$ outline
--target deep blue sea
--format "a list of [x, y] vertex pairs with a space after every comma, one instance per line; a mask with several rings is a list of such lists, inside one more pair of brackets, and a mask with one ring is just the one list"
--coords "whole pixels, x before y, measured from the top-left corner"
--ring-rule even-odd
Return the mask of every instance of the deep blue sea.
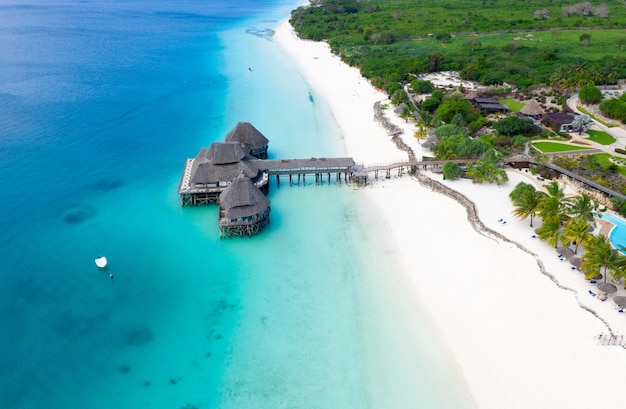
[[[0, 0], [0, 408], [22, 409], [205, 408], [468, 408], [475, 407], [450, 352], [440, 340], [434, 321], [396, 278], [394, 242], [357, 190], [337, 183], [271, 186], [271, 225], [257, 237], [219, 240], [216, 207], [182, 207], [176, 191], [185, 160], [224, 136], [240, 121], [249, 121], [270, 139], [270, 158], [302, 158], [345, 155], [340, 130], [321, 98], [309, 99], [311, 90], [287, 56], [271, 40], [272, 31], [301, 1], [292, 0], [34, 0], [26, 1]], [[107, 271], [98, 271], [93, 260], [103, 254], [110, 260]]]

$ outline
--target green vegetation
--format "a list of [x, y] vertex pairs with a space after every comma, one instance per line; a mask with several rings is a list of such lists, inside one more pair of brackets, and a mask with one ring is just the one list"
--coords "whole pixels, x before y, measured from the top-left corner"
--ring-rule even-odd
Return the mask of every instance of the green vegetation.
[[533, 131], [534, 127], [532, 120], [520, 118], [516, 116], [509, 116], [495, 123], [493, 126], [500, 134], [509, 136], [518, 135], [524, 135], [529, 134]]
[[451, 180], [457, 179], [458, 178], [463, 174], [463, 170], [459, 164], [455, 162], [449, 161], [444, 164], [444, 165], [442, 170], [444, 179]]
[[593, 104], [597, 104], [603, 99], [603, 95], [600, 89], [591, 84], [587, 84], [582, 87], [579, 92], [578, 96], [581, 102], [587, 105]]
[[523, 102], [518, 101], [514, 99], [506, 98], [508, 99], [500, 99], [499, 102], [509, 108], [510, 112], [515, 113], [520, 111], [525, 105]]
[[610, 118], [619, 120], [626, 124], [626, 93], [617, 98], [610, 99], [603, 101], [599, 106], [600, 111], [605, 115]]
[[[550, 1], [540, 0], [529, 0], [522, 2], [511, 0], [456, 1], [452, 0], [319, 0], [313, 5], [293, 10], [290, 21], [301, 37], [316, 40], [327, 40], [333, 51], [338, 54], [349, 64], [360, 68], [362, 74], [389, 93], [390, 84], [411, 81], [416, 74], [444, 70], [459, 70], [465, 79], [472, 79], [488, 85], [514, 81], [521, 88], [551, 81], [552, 74], [560, 69], [563, 74], [577, 73], [575, 82], [555, 76], [554, 83], [568, 90], [575, 83], [582, 85], [592, 82], [603, 84], [615, 82], [618, 77], [626, 77], [626, 61], [623, 53], [626, 22], [626, 8], [620, 0], [604, 0], [606, 7], [597, 5], [582, 11], [580, 2], [569, 0]], [[586, 64], [583, 70], [575, 68], [581, 60]]]
[[571, 145], [555, 142], [534, 142], [532, 145], [541, 152], [546, 153], [563, 152], [568, 151], [585, 150], [591, 148], [580, 146]]
[[[626, 176], [626, 167], [621, 158], [616, 158], [607, 153], [599, 153], [590, 155], [602, 169], [609, 172], [616, 171], [623, 176]], [[615, 162], [619, 162], [624, 164], [621, 166], [616, 164]]]
[[615, 142], [616, 140], [613, 136], [607, 133], [602, 131], [592, 130], [588, 130], [585, 132], [589, 135], [588, 139], [600, 144], [605, 145], [609, 145]]

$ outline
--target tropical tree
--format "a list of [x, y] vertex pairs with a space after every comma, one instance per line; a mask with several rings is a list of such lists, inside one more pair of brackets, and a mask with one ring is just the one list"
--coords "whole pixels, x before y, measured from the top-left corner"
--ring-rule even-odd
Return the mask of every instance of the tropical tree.
[[583, 114], [582, 115], [578, 115], [573, 121], [571, 125], [573, 129], [577, 130], [579, 133], [579, 135], [584, 132], [585, 132], [589, 129], [590, 129], [593, 124], [593, 120], [591, 119], [589, 115]]
[[498, 167], [492, 162], [484, 160], [481, 160], [475, 163], [471, 163], [466, 166], [466, 175], [472, 179], [474, 183], [481, 183], [485, 182], [490, 183], [496, 183], [499, 185], [507, 181], [508, 181], [508, 176], [504, 170]]
[[608, 273], [615, 279], [619, 278], [624, 264], [623, 256], [615, 249], [611, 245], [608, 238], [602, 234], [596, 236], [592, 236], [586, 241], [584, 245], [586, 252], [582, 257], [582, 269], [587, 272], [587, 278], [589, 278], [602, 273], [605, 283]]
[[551, 217], [546, 219], [544, 218], [541, 226], [537, 230], [538, 237], [542, 240], [546, 242], [556, 248], [562, 236], [562, 225], [561, 220], [557, 217]]
[[542, 196], [539, 205], [539, 215], [544, 221], [548, 219], [555, 218], [561, 223], [561, 219], [565, 213], [565, 198], [563, 189], [557, 182], [553, 181], [544, 186], [548, 193]]
[[595, 218], [594, 214], [598, 207], [598, 204], [594, 202], [588, 194], [582, 193], [581, 195], [577, 195], [566, 203], [568, 214], [573, 218], [580, 218], [585, 221], [591, 226], [595, 226]]
[[510, 192], [509, 196], [514, 206], [513, 214], [523, 220], [523, 219], [530, 218], [530, 227], [533, 227], [533, 219], [537, 214], [539, 210], [539, 203], [541, 198], [544, 193], [536, 190], [534, 186], [527, 183], [521, 182]]
[[562, 235], [562, 243], [564, 246], [568, 246], [573, 243], [575, 246], [574, 253], [577, 254], [577, 251], [581, 243], [585, 243], [589, 239], [591, 235], [589, 232], [590, 225], [587, 221], [580, 217], [572, 219], [565, 225]]
[[455, 162], [451, 161], [447, 161], [443, 166], [443, 175], [444, 179], [448, 180], [452, 180], [456, 179], [462, 175], [463, 174], [463, 170], [459, 164]]

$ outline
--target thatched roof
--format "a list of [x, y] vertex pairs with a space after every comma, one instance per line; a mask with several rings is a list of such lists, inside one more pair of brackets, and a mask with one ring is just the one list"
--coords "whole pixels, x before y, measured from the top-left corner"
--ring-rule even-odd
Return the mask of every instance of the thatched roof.
[[505, 158], [504, 161], [505, 163], [522, 162], [528, 162], [532, 159], [527, 155], [522, 153], [518, 153], [518, 154], [511, 155]]
[[434, 145], [440, 142], [439, 137], [433, 133], [427, 137], [426, 141], [421, 144], [422, 147], [428, 149], [429, 149]]
[[535, 116], [542, 115], [544, 112], [542, 108], [539, 105], [534, 99], [531, 99], [519, 112], [525, 115], [530, 116]]
[[408, 108], [408, 105], [404, 102], [400, 104], [395, 108], [394, 109], [394, 113], [399, 114], [405, 109], [403, 108]]
[[461, 99], [465, 97], [465, 95], [458, 89], [457, 89], [451, 93], [448, 93], [444, 95], [444, 99], [454, 99], [456, 98]]
[[222, 165], [215, 165], [210, 162], [200, 164], [192, 171], [192, 175], [190, 180], [192, 185], [203, 184], [215, 184], [221, 182], [230, 182], [236, 178], [238, 174], [242, 173], [247, 177], [254, 180], [259, 174], [259, 170], [247, 162], [237, 162], [237, 163]]
[[191, 184], [206, 184], [224, 182], [231, 182], [241, 173], [252, 179], [256, 178], [259, 174], [259, 170], [254, 166], [248, 162], [249, 157], [240, 143], [227, 143], [215, 142], [208, 148], [203, 148], [195, 158], [190, 180]]
[[236, 163], [242, 160], [246, 157], [247, 153], [243, 146], [239, 143], [230, 143], [226, 142], [224, 143], [212, 143], [207, 152], [207, 156], [213, 164], [218, 165]]
[[469, 92], [466, 96], [465, 94], [464, 98], [466, 100], [472, 101], [479, 96], [478, 95], [476, 92], [472, 91], [473, 92]]
[[229, 219], [233, 219], [252, 216], [264, 213], [270, 207], [270, 202], [260, 190], [254, 186], [251, 180], [242, 173], [220, 194], [219, 199], [220, 206], [223, 210], [225, 216]]
[[236, 126], [226, 135], [225, 142], [233, 142], [245, 144], [250, 149], [257, 149], [266, 145], [270, 142], [264, 135], [248, 122], [238, 122]]

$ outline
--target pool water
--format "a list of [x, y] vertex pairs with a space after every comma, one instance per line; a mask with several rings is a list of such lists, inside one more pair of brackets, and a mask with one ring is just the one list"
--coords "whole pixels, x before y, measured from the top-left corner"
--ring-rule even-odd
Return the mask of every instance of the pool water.
[[611, 231], [609, 235], [609, 239], [612, 245], [626, 255], [626, 251], [621, 251], [620, 246], [626, 247], [626, 220], [618, 216], [613, 214], [608, 213], [602, 215], [601, 218], [614, 224], [615, 226]]

